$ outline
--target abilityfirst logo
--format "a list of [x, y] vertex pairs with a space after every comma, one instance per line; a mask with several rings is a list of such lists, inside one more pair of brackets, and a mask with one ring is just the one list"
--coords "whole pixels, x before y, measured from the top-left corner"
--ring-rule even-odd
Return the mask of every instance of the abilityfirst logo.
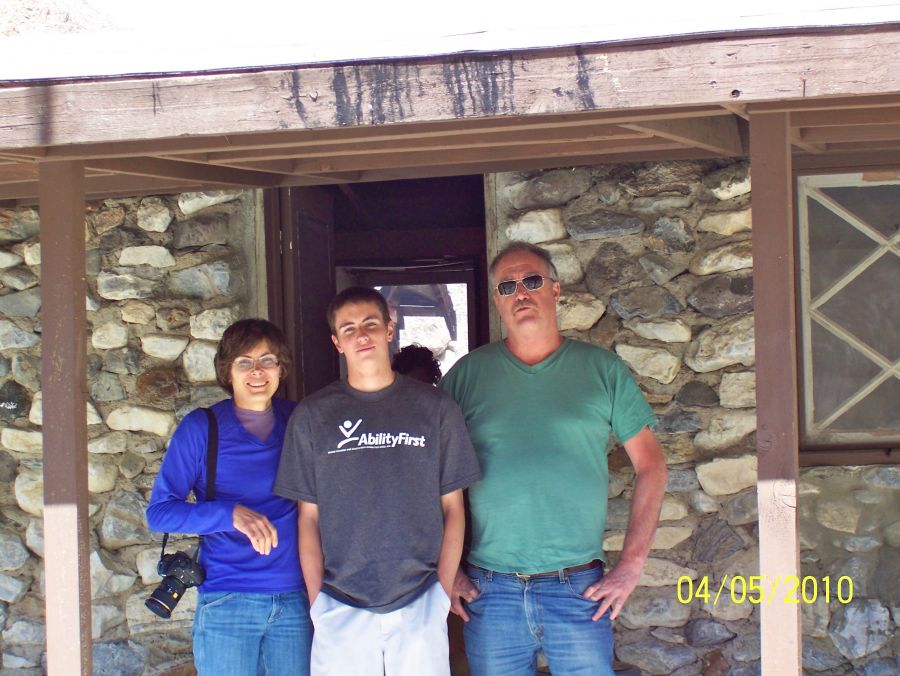
[[392, 448], [399, 446], [425, 447], [426, 441], [425, 436], [413, 436], [406, 432], [391, 433], [387, 432], [363, 433], [355, 435], [363, 420], [359, 419], [354, 423], [349, 420], [344, 421], [338, 428], [344, 439], [338, 443], [337, 448], [327, 453], [331, 454], [359, 450]]

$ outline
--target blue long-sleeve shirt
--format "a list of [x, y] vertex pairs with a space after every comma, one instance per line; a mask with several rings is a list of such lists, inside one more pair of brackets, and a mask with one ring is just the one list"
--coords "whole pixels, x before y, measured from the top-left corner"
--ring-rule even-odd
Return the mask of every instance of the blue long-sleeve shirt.
[[[206, 571], [206, 580], [200, 589], [209, 592], [227, 591], [269, 593], [283, 593], [300, 590], [303, 584], [299, 563], [296, 502], [273, 494], [272, 489], [277, 471], [287, 422], [296, 403], [277, 398], [273, 400], [275, 425], [268, 439], [261, 441], [245, 429], [237, 419], [231, 398], [211, 407], [218, 422], [218, 455], [214, 499], [205, 501], [207, 471], [206, 462], [208, 423], [205, 413], [198, 409], [185, 416], [173, 436], [154, 484], [147, 512], [147, 520], [151, 529], [162, 532], [197, 533], [204, 536], [200, 560]], [[238, 503], [266, 516], [278, 531], [278, 546], [267, 556], [256, 553], [246, 535], [234, 529], [232, 513]], [[196, 503], [186, 502], [191, 490], [196, 497]]]

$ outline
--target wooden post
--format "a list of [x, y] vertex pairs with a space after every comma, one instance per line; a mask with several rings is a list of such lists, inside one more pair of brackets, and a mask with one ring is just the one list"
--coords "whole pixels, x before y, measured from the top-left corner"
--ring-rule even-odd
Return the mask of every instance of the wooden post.
[[801, 632], [799, 604], [784, 603], [787, 576], [800, 576], [797, 507], [797, 486], [799, 471], [798, 399], [793, 208], [793, 194], [788, 113], [766, 113], [750, 115], [750, 140], [753, 199], [753, 260], [757, 402], [757, 437], [760, 570], [767, 596], [776, 584], [780, 585], [770, 602], [761, 604], [761, 628], [762, 674], [801, 674]]
[[43, 434], [46, 635], [48, 673], [52, 676], [92, 674], [91, 633], [91, 592], [88, 518], [86, 392], [86, 318], [84, 169], [79, 162], [48, 162], [39, 164], [40, 231], [42, 268], [42, 381], [44, 417]]

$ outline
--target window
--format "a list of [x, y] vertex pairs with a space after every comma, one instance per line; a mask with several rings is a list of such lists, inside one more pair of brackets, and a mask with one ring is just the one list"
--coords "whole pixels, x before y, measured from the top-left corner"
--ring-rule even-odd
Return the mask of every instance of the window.
[[803, 443], [806, 448], [852, 447], [873, 448], [896, 446], [900, 440], [900, 178], [872, 181], [864, 174], [800, 177], [798, 184], [798, 199], [800, 238], [801, 332], [803, 347]]

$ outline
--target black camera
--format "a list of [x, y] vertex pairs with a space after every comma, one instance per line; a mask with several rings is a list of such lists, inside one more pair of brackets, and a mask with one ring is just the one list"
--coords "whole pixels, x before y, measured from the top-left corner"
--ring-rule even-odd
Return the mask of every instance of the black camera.
[[177, 552], [173, 554], [163, 554], [158, 562], [157, 571], [163, 578], [161, 582], [145, 602], [146, 607], [161, 618], [168, 619], [177, 604], [181, 599], [186, 589], [202, 584], [205, 579], [205, 572], [203, 568], [194, 558], [183, 552]]

